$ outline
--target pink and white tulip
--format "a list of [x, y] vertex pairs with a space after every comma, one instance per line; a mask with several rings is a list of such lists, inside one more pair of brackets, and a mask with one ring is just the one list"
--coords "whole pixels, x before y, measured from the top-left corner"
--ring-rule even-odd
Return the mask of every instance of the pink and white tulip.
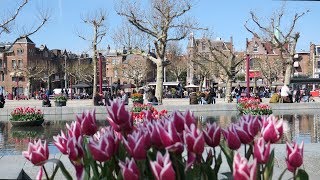
[[59, 149], [61, 153], [66, 155], [68, 153], [67, 150], [67, 143], [68, 139], [64, 132], [61, 129], [61, 136], [59, 133], [57, 136], [53, 136], [54, 142], [53, 142], [58, 149]]
[[233, 150], [236, 150], [240, 148], [241, 144], [241, 142], [238, 136], [238, 135], [235, 130], [234, 124], [231, 124], [228, 128], [227, 130], [222, 130], [223, 134], [229, 148]]
[[257, 160], [258, 163], [262, 164], [266, 164], [269, 158], [270, 154], [270, 142], [265, 142], [265, 141], [262, 137], [258, 139], [254, 144], [254, 156]]
[[215, 147], [219, 145], [220, 144], [221, 134], [221, 128], [215, 123], [212, 124], [208, 123], [207, 124], [204, 130], [203, 131], [204, 137], [206, 144], [212, 147]]
[[96, 124], [96, 119], [95, 110], [91, 111], [85, 112], [83, 112], [81, 116], [77, 116], [76, 118], [80, 125], [82, 135], [86, 135], [91, 136], [97, 132], [98, 128]]
[[303, 154], [304, 144], [303, 142], [299, 145], [295, 143], [292, 144], [292, 145], [287, 142], [286, 146], [286, 150], [287, 154], [286, 161], [288, 170], [292, 172], [295, 172], [297, 168], [299, 168], [303, 163]]
[[38, 141], [34, 141], [33, 143], [29, 142], [28, 146], [28, 150], [27, 151], [23, 151], [22, 153], [26, 159], [27, 159], [33, 164], [37, 166], [42, 166], [49, 157], [49, 151], [47, 142], [45, 141], [43, 145], [40, 138]]
[[107, 119], [108, 121], [115, 131], [119, 132], [128, 133], [132, 131], [133, 125], [133, 120], [131, 114], [125, 108], [125, 102], [120, 99], [118, 99], [111, 102], [111, 106], [107, 106], [107, 111], [109, 115], [109, 116]]
[[152, 170], [152, 172], [156, 180], [175, 180], [175, 172], [173, 168], [172, 163], [170, 159], [170, 154], [169, 156], [168, 150], [164, 155], [164, 156], [159, 152], [157, 152], [157, 154], [156, 161], [150, 161], [150, 165]]
[[146, 130], [145, 132], [142, 131], [134, 131], [133, 133], [128, 135], [127, 140], [123, 139], [123, 141], [124, 145], [128, 152], [134, 159], [138, 160], [142, 160], [146, 158], [147, 152], [148, 147], [149, 149], [150, 139], [149, 135]]
[[130, 161], [127, 157], [125, 161], [126, 162], [121, 162], [120, 160], [119, 164], [123, 178], [125, 180], [139, 180], [140, 175], [139, 170], [136, 164], [134, 159], [132, 158]]
[[[118, 148], [119, 142], [118, 138], [114, 135], [113, 131], [108, 131], [101, 134], [99, 138], [100, 139], [91, 138], [88, 145], [89, 148], [92, 156], [94, 160], [101, 162], [103, 162], [107, 161], [117, 152]], [[97, 132], [97, 134], [100, 134], [100, 132]]]
[[233, 176], [234, 180], [255, 180], [257, 177], [257, 161], [255, 158], [252, 163], [253, 164], [249, 164], [248, 160], [246, 158], [242, 157], [241, 157], [239, 153], [236, 153], [234, 157], [233, 164]]
[[262, 137], [268, 142], [274, 143], [280, 140], [283, 134], [283, 121], [282, 119], [278, 120], [277, 118], [272, 115], [271, 114], [268, 118], [264, 119], [263, 126], [261, 132]]
[[157, 128], [162, 143], [166, 149], [172, 152], [181, 153], [183, 152], [183, 148], [184, 149], [182, 140], [173, 123], [174, 122], [168, 121], [166, 121], [164, 125], [158, 125]]

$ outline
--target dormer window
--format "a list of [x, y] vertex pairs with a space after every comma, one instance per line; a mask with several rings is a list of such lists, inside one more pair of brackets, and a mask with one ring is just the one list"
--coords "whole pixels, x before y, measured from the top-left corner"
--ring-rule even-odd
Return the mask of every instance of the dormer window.
[[23, 49], [17, 49], [17, 55], [21, 56], [22, 54], [23, 56]]
[[253, 52], [258, 52], [258, 47], [259, 47], [257, 43], [255, 42], [254, 46], [253, 47]]
[[316, 46], [316, 55], [319, 56], [320, 56], [320, 46]]

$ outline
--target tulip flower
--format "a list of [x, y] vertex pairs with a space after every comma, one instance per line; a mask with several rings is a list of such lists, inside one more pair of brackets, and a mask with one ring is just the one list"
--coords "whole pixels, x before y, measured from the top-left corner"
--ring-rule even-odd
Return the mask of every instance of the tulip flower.
[[[96, 140], [93, 138], [90, 139], [88, 146], [90, 150], [92, 156], [94, 160], [101, 162], [104, 162], [109, 160], [114, 154], [117, 151], [119, 142], [117, 137], [114, 135], [112, 131], [109, 131], [99, 136], [101, 137], [97, 140]], [[96, 132], [99, 133], [100, 135], [100, 132]]]
[[138, 160], [142, 160], [146, 158], [148, 146], [151, 143], [147, 141], [149, 140], [149, 134], [142, 131], [134, 131], [132, 134], [128, 135], [127, 140], [123, 139], [123, 141], [124, 145], [128, 152], [134, 159]]
[[292, 145], [287, 142], [286, 145], [286, 149], [287, 155], [286, 160], [287, 166], [289, 171], [293, 172], [297, 171], [295, 170], [300, 167], [303, 163], [303, 151], [304, 145], [303, 141], [300, 145], [300, 147], [298, 144], [294, 143]]
[[125, 102], [120, 100], [121, 99], [114, 100], [116, 101], [111, 102], [111, 106], [107, 106], [107, 109], [109, 116], [107, 119], [108, 121], [115, 131], [120, 132], [128, 133], [132, 131], [133, 122], [131, 114], [125, 108]]
[[251, 135], [253, 130], [251, 129], [252, 125], [253, 122], [240, 121], [239, 124], [234, 125], [234, 129], [238, 136], [241, 142], [241, 143], [246, 144], [248, 144], [252, 142], [254, 138], [255, 137]]
[[184, 148], [183, 147], [182, 139], [180, 137], [172, 121], [165, 121], [165, 124], [163, 125], [159, 125], [157, 126], [157, 130], [160, 136], [161, 141], [165, 148], [171, 152], [182, 153]]
[[271, 115], [266, 119], [264, 120], [263, 125], [261, 132], [262, 137], [266, 140], [265, 141], [273, 143], [277, 142], [282, 136], [283, 134], [283, 123], [282, 119], [278, 120], [277, 118], [272, 115]]
[[221, 128], [216, 125], [218, 124], [214, 123], [212, 124], [208, 123], [207, 124], [204, 130], [203, 129], [204, 137], [204, 138], [206, 142], [206, 144], [212, 147], [215, 147], [219, 145], [220, 144], [221, 134]]
[[40, 139], [37, 141], [32, 142], [34, 143], [29, 142], [28, 146], [28, 150], [27, 151], [23, 151], [22, 153], [26, 159], [27, 159], [33, 164], [37, 166], [42, 166], [49, 157], [49, 151], [47, 142], [45, 141], [43, 145]]
[[239, 153], [236, 153], [234, 157], [233, 164], [233, 176], [234, 180], [255, 180], [257, 175], [257, 161], [255, 158], [252, 163], [253, 164], [249, 164], [247, 159], [243, 157], [241, 157]]
[[227, 144], [230, 149], [235, 150], [239, 149], [241, 145], [241, 142], [236, 132], [235, 133], [235, 128], [234, 126], [236, 125], [232, 124], [231, 124], [227, 130], [222, 130], [224, 137], [226, 140]]
[[126, 162], [121, 162], [120, 160], [119, 165], [120, 166], [122, 175], [124, 180], [139, 180], [139, 176], [140, 176], [138, 167], [137, 166], [134, 159], [132, 158], [130, 161], [127, 157], [125, 161]]
[[155, 121], [154, 122], [150, 123], [152, 122], [147, 123], [147, 128], [150, 135], [150, 141], [151, 145], [152, 145], [158, 148], [163, 148], [163, 144], [162, 144], [159, 133], [157, 130], [157, 126], [159, 125], [159, 122]]
[[188, 152], [187, 169], [196, 161], [196, 157], [199, 156], [201, 156], [204, 150], [205, 141], [203, 135], [203, 134], [200, 130], [196, 128], [195, 124], [191, 124], [190, 129], [185, 124], [184, 140], [187, 147]]
[[270, 155], [270, 142], [266, 143], [264, 139], [262, 137], [260, 138], [255, 142], [254, 147], [254, 156], [257, 160], [258, 163], [263, 164], [267, 163], [268, 160]]
[[182, 133], [185, 128], [185, 123], [189, 128], [191, 124], [195, 124], [195, 118], [193, 114], [190, 110], [187, 110], [183, 115], [180, 111], [176, 111], [172, 114], [171, 118], [174, 123], [175, 127], [177, 130], [177, 132]]
[[79, 122], [75, 121], [74, 121], [69, 125], [70, 124], [66, 124], [67, 131], [68, 133], [68, 137], [76, 137], [78, 139], [81, 135], [81, 126]]
[[175, 172], [173, 168], [172, 163], [170, 160], [170, 156], [168, 152], [169, 151], [167, 151], [164, 156], [159, 152], [157, 152], [157, 154], [156, 161], [152, 162], [151, 160], [150, 163], [150, 167], [151, 165], [152, 172], [156, 180], [174, 180], [175, 178]]
[[246, 122], [245, 124], [249, 125], [248, 126], [247, 128], [246, 126], [246, 131], [253, 137], [255, 137], [260, 130], [262, 126], [262, 125], [261, 121], [260, 116], [244, 115], [245, 116], [241, 116], [239, 120], [241, 124], [241, 122]]
[[96, 119], [95, 110], [84, 113], [83, 111], [82, 116], [77, 116], [76, 118], [80, 125], [81, 129], [81, 134], [91, 136], [96, 133], [96, 132], [98, 128], [96, 124]]
[[82, 147], [82, 137], [79, 137], [78, 139], [75, 137], [69, 137], [67, 144], [67, 150], [69, 158], [72, 161], [77, 162], [81, 161], [82, 156], [83, 158], [84, 152], [84, 151]]
[[57, 136], [53, 136], [54, 142], [53, 142], [58, 149], [59, 149], [61, 153], [66, 155], [67, 153], [67, 143], [68, 139], [63, 131], [61, 129], [61, 136], [59, 133]]

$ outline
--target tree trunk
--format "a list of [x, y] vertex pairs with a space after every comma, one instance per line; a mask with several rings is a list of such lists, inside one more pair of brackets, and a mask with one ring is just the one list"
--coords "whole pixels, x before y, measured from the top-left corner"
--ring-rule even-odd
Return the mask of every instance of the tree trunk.
[[92, 101], [94, 105], [94, 97], [96, 96], [97, 90], [97, 54], [98, 56], [97, 49], [97, 26], [94, 26], [94, 31], [93, 48], [93, 57], [92, 61], [93, 65], [93, 88]]
[[157, 63], [157, 75], [156, 82], [157, 86], [156, 84], [156, 89], [155, 96], [157, 97], [159, 105], [160, 104], [162, 104], [163, 87], [163, 65], [162, 61]]
[[286, 64], [286, 65], [285, 69], [286, 68], [285, 72], [284, 83], [285, 85], [289, 85], [290, 83], [292, 71], [293, 62], [292, 57], [290, 57]]
[[225, 102], [226, 102], [230, 103], [231, 101], [232, 96], [231, 98], [232, 83], [232, 79], [228, 77], [226, 85], [226, 89], [225, 94], [226, 92], [225, 97]]

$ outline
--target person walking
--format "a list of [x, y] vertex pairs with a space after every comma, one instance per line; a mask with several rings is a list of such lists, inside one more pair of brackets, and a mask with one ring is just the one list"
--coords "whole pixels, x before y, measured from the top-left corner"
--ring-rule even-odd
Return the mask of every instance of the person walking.
[[124, 101], [125, 105], [128, 105], [128, 97], [126, 93], [125, 94], [124, 90], [121, 90], [120, 92], [121, 100]]

